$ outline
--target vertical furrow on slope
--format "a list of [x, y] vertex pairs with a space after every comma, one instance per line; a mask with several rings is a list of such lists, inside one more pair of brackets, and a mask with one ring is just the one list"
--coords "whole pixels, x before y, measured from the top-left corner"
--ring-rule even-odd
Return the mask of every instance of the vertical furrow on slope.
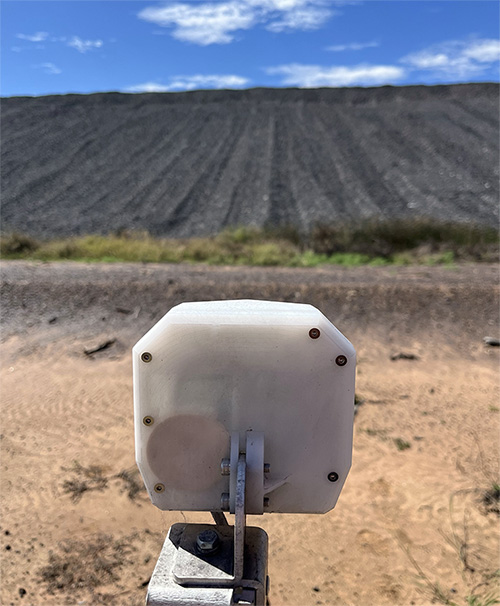
[[[325, 131], [325, 126], [319, 114], [320, 103], [309, 103], [304, 105], [301, 116], [296, 123], [294, 147], [295, 151], [296, 181], [302, 181], [296, 185], [301, 188], [300, 203], [303, 209], [303, 213], [306, 217], [305, 224], [306, 229], [316, 222], [330, 222], [337, 219], [346, 219], [346, 208], [356, 186], [356, 182], [348, 166], [338, 132], [335, 125], [329, 131]], [[359, 191], [354, 193], [356, 198], [363, 193]]]
[[235, 167], [238, 171], [232, 176], [230, 171], [227, 178], [236, 181], [235, 185], [230, 194], [225, 214], [221, 226], [252, 225], [262, 226], [265, 222], [268, 215], [269, 201], [269, 193], [268, 186], [270, 178], [270, 172], [272, 152], [272, 141], [274, 137], [274, 122], [273, 113], [269, 103], [262, 103], [258, 109], [250, 104], [250, 113], [246, 136], [242, 137], [238, 163]]
[[[22, 205], [36, 199], [36, 212], [41, 212], [45, 206], [51, 205], [56, 197], [65, 197], [68, 189], [68, 182], [64, 175], [82, 175], [85, 171], [86, 164], [90, 164], [92, 168], [90, 173], [95, 174], [95, 164], [99, 165], [99, 156], [102, 151], [107, 149], [108, 141], [114, 141], [117, 134], [130, 122], [125, 114], [118, 118], [114, 118], [113, 122], [106, 128], [107, 123], [104, 118], [101, 125], [98, 121], [92, 121], [91, 116], [86, 116], [84, 124], [88, 127], [80, 132], [72, 133], [65, 129], [55, 130], [53, 134], [48, 134], [44, 131], [51, 128], [44, 123], [33, 135], [38, 142], [37, 146], [28, 145], [28, 149], [34, 149], [35, 157], [31, 160], [27, 158], [22, 164], [25, 168], [25, 175], [18, 188], [14, 185], [9, 193], [16, 205]], [[60, 154], [60, 148], [65, 148], [66, 154]], [[106, 150], [102, 162], [106, 162]]]
[[[137, 152], [136, 137], [129, 133], [128, 139], [131, 144], [123, 146], [125, 152], [120, 162], [123, 170], [118, 172], [114, 170], [103, 170], [91, 181], [96, 192], [102, 192], [103, 188], [98, 185], [108, 183], [108, 188], [104, 188], [105, 193], [97, 196], [90, 191], [83, 183], [79, 185], [79, 195], [88, 195], [89, 203], [86, 207], [85, 214], [91, 215], [95, 209], [113, 198], [113, 192], [122, 192], [120, 204], [110, 208], [110, 213], [120, 222], [133, 219], [128, 214], [137, 204], [138, 196], [147, 197], [149, 191], [154, 189], [154, 180], [160, 171], [165, 171], [176, 159], [186, 146], [190, 129], [194, 132], [194, 122], [178, 120], [173, 128], [169, 128], [169, 124], [165, 124], [159, 119], [157, 128], [152, 130], [153, 134], [152, 140], [147, 137], [142, 137], [143, 144], [140, 149], [148, 150], [148, 154], [141, 154]], [[112, 149], [107, 154], [120, 153], [120, 149]], [[184, 143], [179, 143], [182, 134]]]
[[290, 144], [284, 117], [284, 105], [277, 108], [274, 113], [274, 125], [272, 142], [273, 148], [271, 159], [269, 186], [269, 206], [266, 223], [271, 226], [284, 226], [296, 224], [298, 215], [298, 206], [290, 185], [290, 163], [291, 159]]
[[[366, 149], [366, 140], [359, 133], [352, 108], [345, 109], [337, 105], [330, 107], [319, 105], [318, 110], [318, 116], [327, 132], [336, 132], [336, 139], [331, 143], [342, 150], [342, 157], [346, 157], [344, 166], [349, 165], [355, 173], [348, 170], [342, 173], [348, 178], [352, 179], [346, 189], [346, 195], [340, 206], [343, 218], [350, 219], [378, 214], [389, 217], [403, 210], [407, 206], [390, 184], [384, 181], [372, 153]], [[353, 197], [353, 183], [357, 183], [357, 195]], [[385, 151], [381, 145], [377, 148], [377, 154], [383, 154]]]
[[246, 121], [244, 114], [236, 111], [232, 117], [226, 138], [220, 142], [221, 153], [212, 154], [203, 172], [184, 195], [169, 219], [169, 224], [174, 227], [183, 235], [191, 233], [196, 234], [214, 233], [220, 230], [222, 226], [217, 208], [220, 200], [215, 197], [215, 192], [234, 153], [236, 147], [245, 129]]
[[164, 233], [171, 231], [181, 236], [191, 234], [195, 235], [218, 232], [222, 227], [217, 211], [213, 209], [214, 199], [214, 192], [224, 172], [245, 129], [246, 118], [241, 111], [231, 113], [224, 125], [226, 130], [225, 137], [219, 137], [217, 145], [208, 156], [203, 170], [199, 171], [199, 178], [190, 181], [189, 187], [178, 200], [165, 222], [159, 223], [158, 228]]
[[[484, 100], [479, 98], [477, 99], [468, 99], [467, 101], [456, 99], [451, 100], [451, 104], [456, 107], [461, 109], [465, 113], [472, 117], [480, 123], [483, 122], [491, 129], [497, 130], [499, 122], [498, 119], [498, 111], [492, 111], [492, 106], [489, 100]], [[497, 94], [496, 107], [498, 110], [498, 96]], [[483, 109], [481, 109], [481, 105], [485, 105]]]
[[[418, 207], [422, 201], [429, 205], [434, 205], [438, 199], [431, 193], [422, 192], [420, 175], [426, 174], [429, 170], [427, 154], [414, 144], [414, 136], [405, 123], [405, 118], [399, 106], [393, 106], [390, 112], [383, 114], [371, 108], [357, 109], [345, 119], [350, 122], [351, 128], [356, 129], [357, 136], [363, 141], [366, 152], [371, 158], [377, 169], [381, 183], [388, 183], [399, 199], [404, 201], [409, 212]], [[395, 209], [395, 213], [399, 214], [402, 209]], [[399, 128], [394, 127], [399, 124]]]
[[[466, 146], [458, 142], [463, 138], [461, 129], [450, 126], [444, 133], [437, 126], [444, 117], [439, 111], [436, 119], [430, 120], [420, 114], [412, 114], [412, 135], [415, 147], [420, 149], [429, 158], [427, 170], [414, 178], [424, 193], [424, 200], [413, 207], [416, 211], [422, 213], [425, 208], [441, 218], [447, 218], [451, 216], [456, 220], [477, 220], [482, 221], [493, 212], [498, 216], [497, 195], [493, 189], [485, 191], [484, 183], [492, 180], [491, 173], [486, 173], [479, 167], [476, 174], [468, 165], [473, 163], [471, 157], [476, 158], [475, 154], [471, 155]], [[433, 206], [429, 206], [425, 196], [433, 196], [436, 201]]]
[[[130, 190], [126, 192], [124, 203], [120, 212], [155, 233], [159, 233], [158, 226], [170, 212], [175, 205], [175, 201], [182, 191], [192, 179], [192, 175], [202, 169], [206, 161], [207, 140], [215, 140], [217, 129], [212, 112], [203, 110], [204, 120], [193, 119], [193, 116], [185, 116], [176, 132], [176, 136], [171, 138], [171, 143], [165, 148], [164, 153], [158, 153], [152, 162], [148, 165], [142, 163], [136, 168], [141, 175], [139, 182], [130, 182]], [[214, 154], [214, 148], [210, 147], [210, 152]]]

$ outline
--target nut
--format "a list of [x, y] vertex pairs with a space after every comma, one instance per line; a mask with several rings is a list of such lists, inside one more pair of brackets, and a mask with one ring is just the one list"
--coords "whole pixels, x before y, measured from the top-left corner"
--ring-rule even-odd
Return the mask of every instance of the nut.
[[205, 554], [212, 553], [218, 549], [220, 541], [219, 537], [216, 531], [212, 529], [208, 529], [202, 531], [198, 534], [196, 544], [199, 551]]
[[221, 496], [221, 510], [224, 511], [229, 511], [230, 507], [230, 497], [229, 493], [222, 493]]
[[230, 459], [226, 458], [221, 459], [221, 475], [226, 476], [230, 475]]

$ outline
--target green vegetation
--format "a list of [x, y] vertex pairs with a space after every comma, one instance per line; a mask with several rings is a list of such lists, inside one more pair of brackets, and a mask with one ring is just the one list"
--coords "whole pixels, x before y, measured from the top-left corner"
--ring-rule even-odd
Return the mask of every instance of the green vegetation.
[[269, 266], [308, 267], [330, 264], [344, 266], [373, 265], [451, 265], [457, 261], [498, 261], [499, 234], [495, 228], [465, 224], [444, 223], [428, 219], [414, 220], [363, 221], [355, 224], [318, 225], [307, 234], [303, 234], [293, 227], [262, 229], [247, 227], [230, 228], [215, 236], [175, 239], [157, 238], [145, 232], [125, 231], [107, 235], [94, 235], [52, 240], [38, 240], [28, 235], [15, 233], [3, 234], [0, 238], [0, 255], [5, 259], [104, 261], [192, 263]]
[[403, 451], [410, 448], [411, 446], [410, 442], [407, 441], [401, 438], [397, 438], [393, 440], [396, 446], [399, 451]]

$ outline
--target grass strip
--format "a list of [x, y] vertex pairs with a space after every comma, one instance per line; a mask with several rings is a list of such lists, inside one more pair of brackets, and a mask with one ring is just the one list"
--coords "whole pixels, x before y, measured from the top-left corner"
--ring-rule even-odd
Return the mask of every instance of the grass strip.
[[237, 227], [226, 229], [218, 235], [178, 239], [157, 237], [142, 231], [123, 231], [106, 235], [93, 235], [47, 240], [37, 239], [29, 235], [12, 232], [0, 235], [0, 254], [3, 259], [17, 259], [51, 261], [69, 260], [95, 262], [198, 263], [217, 265], [231, 265], [309, 267], [331, 264], [345, 266], [374, 265], [449, 265], [460, 261], [497, 262], [499, 255], [499, 231], [490, 227], [459, 223], [440, 222], [424, 218], [415, 220], [362, 221], [357, 223], [318, 225], [305, 234], [292, 227], [270, 228]]

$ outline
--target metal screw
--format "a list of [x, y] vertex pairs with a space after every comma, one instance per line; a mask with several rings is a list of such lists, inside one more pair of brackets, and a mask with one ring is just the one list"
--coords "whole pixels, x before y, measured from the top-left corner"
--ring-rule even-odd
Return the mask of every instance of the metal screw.
[[160, 483], [156, 483], [154, 487], [155, 492], [160, 493], [162, 493], [165, 489], [165, 488], [164, 484]]
[[221, 507], [222, 511], [229, 511], [230, 507], [230, 497], [229, 493], [222, 493], [221, 496]]
[[264, 473], [266, 474], [270, 473], [270, 464], [268, 463], [264, 463]]
[[150, 416], [145, 416], [143, 419], [143, 424], [147, 426], [150, 426], [154, 423], [154, 419]]
[[310, 328], [309, 334], [310, 338], [315, 339], [319, 338], [320, 334], [320, 330], [317, 328], [312, 328], [311, 330]]
[[339, 479], [339, 475], [335, 472], [330, 472], [327, 477], [330, 482], [335, 482]]
[[218, 549], [220, 541], [219, 537], [216, 531], [212, 529], [207, 529], [199, 533], [197, 537], [196, 544], [199, 551], [205, 554], [213, 553]]
[[222, 476], [226, 476], [230, 475], [230, 459], [228, 458], [223, 458], [221, 461], [221, 474]]
[[152, 358], [152, 354], [148, 352], [143, 352], [141, 355], [141, 360], [146, 363], [147, 363], [151, 362]]
[[346, 365], [347, 363], [347, 357], [343, 355], [338, 355], [335, 361], [337, 365], [342, 366]]

